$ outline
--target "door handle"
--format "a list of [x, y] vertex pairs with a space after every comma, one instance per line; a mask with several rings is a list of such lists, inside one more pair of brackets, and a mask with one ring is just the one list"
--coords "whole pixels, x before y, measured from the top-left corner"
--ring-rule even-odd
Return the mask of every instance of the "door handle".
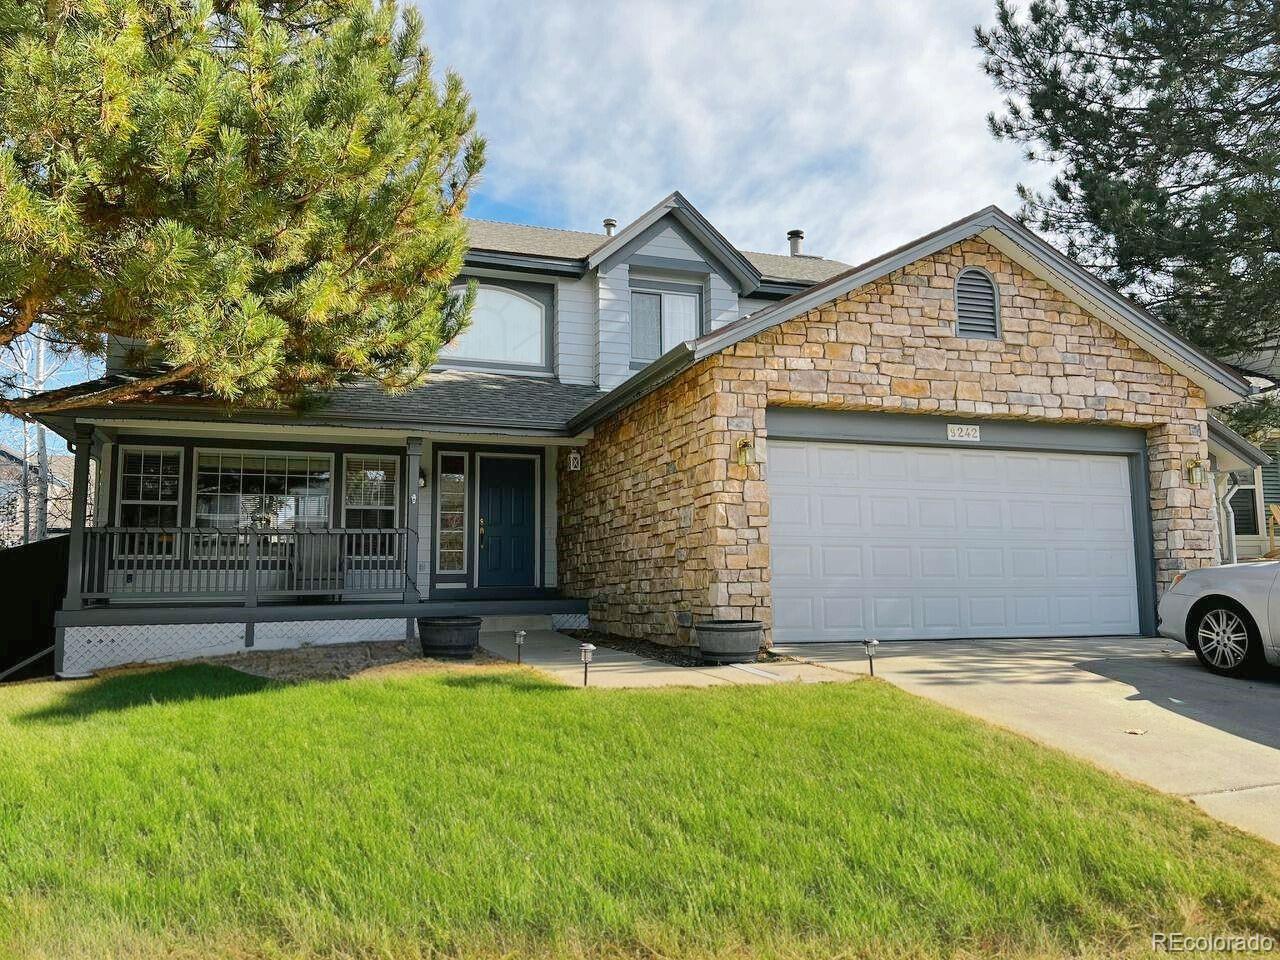
[[484, 550], [485, 525], [485, 521], [483, 517], [479, 517], [479, 548]]

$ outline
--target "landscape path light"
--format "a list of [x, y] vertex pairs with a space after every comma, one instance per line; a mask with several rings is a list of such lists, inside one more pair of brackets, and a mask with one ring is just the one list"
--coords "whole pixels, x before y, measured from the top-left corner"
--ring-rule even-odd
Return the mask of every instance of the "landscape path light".
[[522, 649], [526, 639], [526, 631], [522, 629], [514, 631], [514, 641], [516, 649], [518, 665], [522, 663]]
[[585, 641], [580, 644], [580, 655], [583, 666], [583, 685], [585, 688], [588, 684], [588, 673], [593, 654], [597, 646]]
[[873, 638], [867, 638], [862, 641], [867, 656], [871, 676], [875, 677], [874, 666], [874, 658], [879, 641]]

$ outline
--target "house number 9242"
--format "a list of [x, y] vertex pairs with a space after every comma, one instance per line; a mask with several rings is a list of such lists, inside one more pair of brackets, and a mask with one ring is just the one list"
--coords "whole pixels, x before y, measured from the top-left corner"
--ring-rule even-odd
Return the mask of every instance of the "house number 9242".
[[961, 441], [976, 442], [980, 441], [980, 428], [978, 425], [956, 424], [947, 424], [947, 439], [950, 441]]

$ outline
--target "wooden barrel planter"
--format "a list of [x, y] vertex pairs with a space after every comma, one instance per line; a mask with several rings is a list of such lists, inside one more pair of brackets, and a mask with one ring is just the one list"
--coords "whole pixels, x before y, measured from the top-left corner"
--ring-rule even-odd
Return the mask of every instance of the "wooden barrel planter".
[[712, 663], [743, 663], [755, 661], [763, 643], [763, 622], [751, 620], [713, 620], [694, 624], [694, 635], [702, 660]]
[[477, 648], [482, 621], [480, 617], [455, 616], [451, 617], [417, 617], [418, 633], [424, 657], [447, 659], [468, 659], [473, 657]]

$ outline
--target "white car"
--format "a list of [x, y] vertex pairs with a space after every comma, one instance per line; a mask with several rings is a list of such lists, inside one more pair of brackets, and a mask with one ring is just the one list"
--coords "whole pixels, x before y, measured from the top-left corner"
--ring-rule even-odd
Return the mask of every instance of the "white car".
[[1159, 602], [1159, 634], [1179, 641], [1192, 650], [1203, 665], [1212, 672], [1228, 676], [1242, 676], [1261, 663], [1280, 664], [1280, 561], [1263, 561], [1197, 569], [1178, 575]]

